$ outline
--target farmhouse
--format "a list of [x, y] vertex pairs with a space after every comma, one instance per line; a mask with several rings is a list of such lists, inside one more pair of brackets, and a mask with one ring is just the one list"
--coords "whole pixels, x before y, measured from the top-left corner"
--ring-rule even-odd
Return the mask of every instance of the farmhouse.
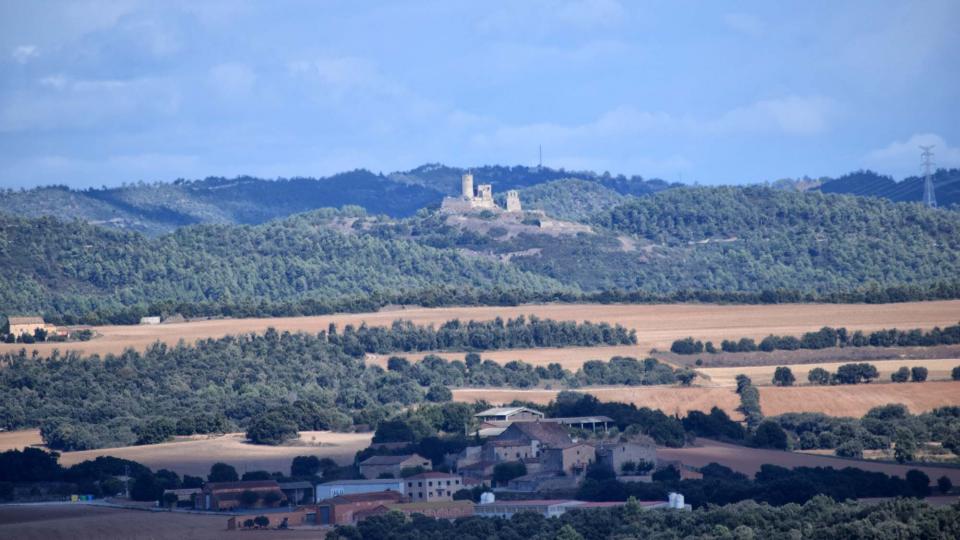
[[462, 481], [460, 475], [431, 471], [415, 475], [406, 478], [406, 493], [414, 502], [452, 500], [453, 493], [462, 489]]
[[49, 332], [55, 331], [56, 327], [52, 325], [47, 325], [44, 321], [42, 317], [32, 316], [7, 316], [8, 330], [6, 332], [16, 337], [22, 336], [23, 334], [32, 335], [38, 330], [43, 330]]
[[544, 418], [544, 413], [525, 407], [495, 407], [483, 411], [474, 415], [479, 421], [488, 423], [503, 422], [518, 422], [537, 421]]
[[360, 475], [368, 479], [374, 479], [387, 477], [400, 478], [404, 469], [422, 468], [424, 470], [432, 470], [432, 465], [430, 460], [416, 454], [407, 454], [403, 455], [379, 455], [370, 457], [359, 464]]
[[405, 482], [401, 479], [373, 479], [371, 480], [339, 480], [318, 484], [315, 489], [317, 502], [332, 498], [337, 496], [344, 495], [371, 493], [386, 491], [392, 491], [402, 495], [405, 494]]
[[[284, 494], [276, 481], [272, 480], [256, 481], [218, 482], [207, 483], [195, 500], [195, 509], [221, 511], [243, 507], [248, 508], [259, 508], [275, 506], [285, 499]], [[248, 502], [243, 499], [249, 496], [245, 493], [252, 493], [256, 495], [255, 500]]]
[[318, 502], [316, 524], [321, 525], [349, 525], [356, 521], [355, 514], [362, 511], [366, 511], [386, 504], [402, 502], [406, 499], [403, 494], [396, 491], [380, 491], [376, 492], [341, 495]]

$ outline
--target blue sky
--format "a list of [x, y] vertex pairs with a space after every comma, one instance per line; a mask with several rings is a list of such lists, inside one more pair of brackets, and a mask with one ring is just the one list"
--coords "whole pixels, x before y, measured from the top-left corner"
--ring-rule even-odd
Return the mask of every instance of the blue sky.
[[899, 178], [919, 172], [919, 144], [935, 144], [938, 165], [960, 167], [960, 2], [684, 2], [618, 2], [614, 0], [466, 2], [196, 2], [82, 1], [58, 2], [2, 0], [0, 4], [0, 187], [16, 187], [56, 183], [79, 187], [209, 176], [318, 176], [360, 167], [386, 172], [434, 162], [463, 166], [483, 164], [536, 164], [538, 143], [543, 145], [545, 165], [712, 184], [756, 182], [787, 177], [834, 175], [866, 167]]

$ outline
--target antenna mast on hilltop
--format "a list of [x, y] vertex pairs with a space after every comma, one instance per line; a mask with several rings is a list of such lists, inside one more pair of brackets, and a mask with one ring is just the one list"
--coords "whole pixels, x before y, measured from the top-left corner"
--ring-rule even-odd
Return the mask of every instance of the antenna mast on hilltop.
[[542, 170], [542, 145], [541, 143], [538, 147], [539, 155], [538, 170]]
[[932, 160], [933, 154], [931, 150], [935, 147], [934, 146], [918, 146], [922, 151], [921, 155], [923, 162], [925, 177], [924, 186], [923, 201], [924, 205], [933, 208], [937, 207], [933, 181], [932, 176], [932, 169], [933, 165]]

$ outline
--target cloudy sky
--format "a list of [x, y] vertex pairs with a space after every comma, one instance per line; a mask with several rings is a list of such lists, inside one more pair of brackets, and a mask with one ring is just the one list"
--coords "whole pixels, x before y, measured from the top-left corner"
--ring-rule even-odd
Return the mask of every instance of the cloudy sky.
[[618, 2], [614, 0], [437, 2], [177, 2], [0, 0], [0, 188], [57, 183], [80, 187], [216, 175], [317, 176], [360, 167], [386, 172], [434, 162], [463, 166], [483, 164], [536, 164], [538, 143], [543, 145], [545, 165], [712, 184], [755, 182], [787, 177], [833, 175], [864, 167], [900, 178], [919, 171], [918, 144], [934, 144], [939, 165], [960, 167], [960, 1], [781, 2]]

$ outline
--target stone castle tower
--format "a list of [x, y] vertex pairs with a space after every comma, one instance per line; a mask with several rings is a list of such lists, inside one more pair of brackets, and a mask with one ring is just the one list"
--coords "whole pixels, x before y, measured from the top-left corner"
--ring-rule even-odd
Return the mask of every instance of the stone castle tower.
[[518, 212], [522, 211], [522, 209], [518, 191], [514, 190], [509, 190], [506, 194], [506, 212]]
[[472, 199], [474, 196], [473, 177], [472, 173], [466, 173], [462, 175], [461, 182], [461, 196], [466, 199]]

